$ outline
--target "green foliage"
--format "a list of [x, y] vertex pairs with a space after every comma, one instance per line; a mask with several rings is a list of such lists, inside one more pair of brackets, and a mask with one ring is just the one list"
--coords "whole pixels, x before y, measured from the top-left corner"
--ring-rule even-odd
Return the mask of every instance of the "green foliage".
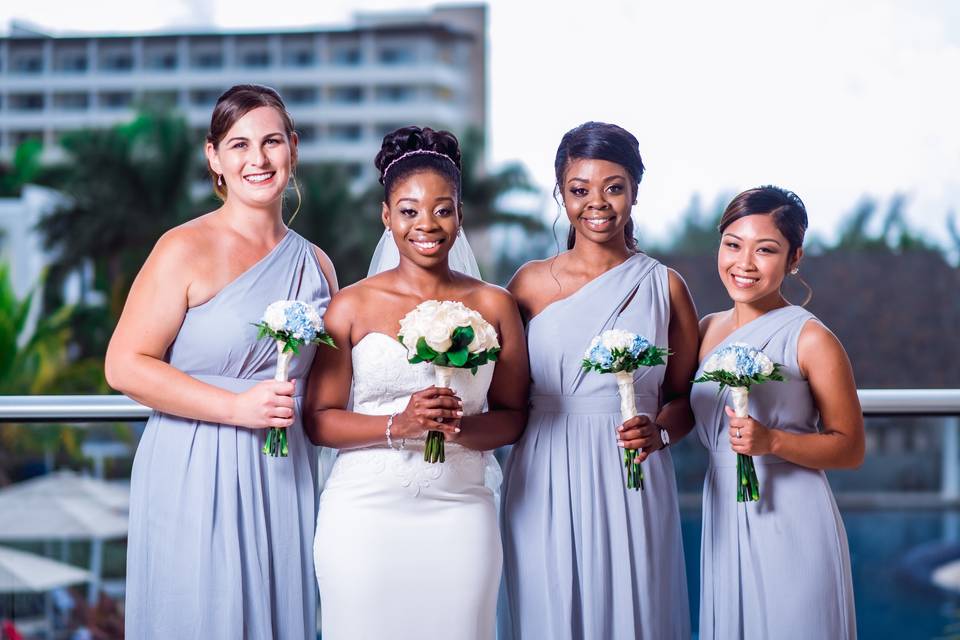
[[[252, 323], [258, 329], [257, 339], [268, 337], [274, 340], [284, 342], [283, 352], [287, 352], [291, 351], [295, 354], [299, 355], [299, 348], [308, 342], [291, 335], [285, 331], [275, 331], [264, 322]], [[337, 348], [331, 336], [325, 332], [319, 332], [315, 338], [308, 344], [325, 345], [333, 348]]]
[[[423, 336], [419, 338], [416, 345], [416, 355], [408, 359], [411, 364], [416, 364], [422, 362], [428, 362], [438, 366], [469, 369], [475, 375], [479, 367], [489, 362], [495, 362], [498, 358], [500, 348], [493, 348], [476, 353], [471, 353], [468, 348], [476, 334], [471, 326], [456, 327], [451, 336], [451, 346], [446, 352], [438, 352], [429, 346]], [[398, 340], [403, 344], [403, 336], [398, 336]]]
[[301, 165], [297, 170], [297, 178], [302, 198], [301, 208], [290, 226], [311, 242], [323, 249], [334, 263], [340, 285], [344, 286], [366, 277], [370, 259], [384, 228], [380, 220], [382, 189], [377, 184], [359, 193], [351, 189], [351, 179], [344, 166], [333, 164], [317, 164], [313, 165]]
[[40, 158], [42, 151], [42, 143], [38, 140], [27, 140], [19, 145], [14, 152], [12, 163], [8, 165], [0, 165], [0, 197], [18, 197], [22, 187], [26, 184], [35, 180], [41, 172]]
[[777, 363], [773, 363], [773, 373], [767, 375], [760, 373], [751, 376], [742, 376], [719, 370], [706, 373], [693, 380], [694, 383], [709, 382], [716, 382], [720, 384], [718, 392], [725, 387], [742, 387], [748, 389], [754, 384], [763, 383], [769, 381], [784, 381], [784, 376], [780, 373], [781, 365]]
[[585, 370], [600, 373], [630, 372], [642, 367], [649, 367], [665, 364], [667, 356], [672, 353], [669, 349], [651, 345], [637, 356], [633, 356], [628, 349], [611, 349], [612, 361], [616, 364], [612, 367], [606, 367], [599, 363], [593, 361], [588, 358], [584, 358], [581, 365]]
[[45, 216], [38, 226], [46, 248], [55, 251], [54, 273], [62, 276], [92, 260], [95, 286], [108, 296], [113, 317], [118, 316], [133, 278], [158, 238], [166, 230], [187, 219], [194, 213], [189, 192], [190, 182], [197, 172], [197, 150], [184, 119], [145, 111], [130, 123], [109, 129], [76, 131], [65, 136], [61, 143], [68, 159], [48, 172], [45, 182], [67, 195], [68, 202]]

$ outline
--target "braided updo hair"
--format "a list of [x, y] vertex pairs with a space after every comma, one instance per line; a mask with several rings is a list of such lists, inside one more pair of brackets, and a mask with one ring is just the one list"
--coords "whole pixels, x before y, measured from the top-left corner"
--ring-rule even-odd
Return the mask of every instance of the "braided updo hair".
[[461, 153], [459, 143], [455, 135], [448, 131], [432, 129], [428, 127], [408, 126], [396, 130], [384, 136], [380, 150], [376, 156], [374, 163], [380, 173], [379, 181], [384, 187], [384, 200], [388, 201], [394, 186], [399, 181], [415, 173], [423, 171], [434, 171], [448, 179], [455, 189], [457, 201], [461, 200]]

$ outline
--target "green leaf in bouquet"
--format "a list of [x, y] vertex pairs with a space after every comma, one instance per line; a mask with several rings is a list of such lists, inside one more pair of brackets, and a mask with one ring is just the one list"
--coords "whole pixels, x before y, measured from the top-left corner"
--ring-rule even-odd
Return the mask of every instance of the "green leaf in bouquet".
[[452, 342], [451, 348], [447, 351], [458, 351], [462, 350], [466, 351], [468, 346], [473, 340], [475, 336], [475, 333], [472, 327], [468, 326], [454, 328], [451, 338]]
[[446, 356], [451, 365], [455, 367], [462, 367], [466, 364], [469, 354], [466, 348], [464, 346], [462, 349], [455, 351], [450, 351], [446, 352]]
[[325, 332], [321, 332], [323, 333], [318, 334], [314, 341], [317, 345], [322, 344], [332, 348], [337, 349], [338, 348], [335, 343], [333, 339], [330, 335]]
[[439, 353], [431, 362], [436, 366], [450, 366], [448, 355], [445, 353]]
[[417, 342], [417, 356], [424, 361], [432, 361], [439, 356], [437, 352], [428, 345], [424, 337], [420, 337]]

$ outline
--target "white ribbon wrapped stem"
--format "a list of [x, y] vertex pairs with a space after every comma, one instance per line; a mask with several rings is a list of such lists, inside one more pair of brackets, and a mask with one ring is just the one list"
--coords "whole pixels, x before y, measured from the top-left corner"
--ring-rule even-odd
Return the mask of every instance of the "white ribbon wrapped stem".
[[736, 417], [741, 418], [745, 418], [749, 416], [748, 405], [748, 399], [749, 389], [745, 387], [731, 387], [731, 399]]
[[278, 352], [278, 360], [274, 380], [284, 382], [288, 381], [288, 375], [289, 365], [294, 354], [292, 351], [284, 351], [285, 342], [279, 340], [275, 341]]
[[636, 404], [634, 385], [633, 372], [620, 371], [614, 373], [617, 383], [620, 400], [620, 409], [623, 422], [638, 415]]

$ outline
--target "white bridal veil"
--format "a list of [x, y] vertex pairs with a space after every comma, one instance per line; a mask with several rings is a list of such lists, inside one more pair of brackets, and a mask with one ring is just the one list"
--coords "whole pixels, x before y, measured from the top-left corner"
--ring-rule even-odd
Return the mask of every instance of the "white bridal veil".
[[[448, 256], [449, 265], [451, 269], [481, 280], [479, 268], [474, 254], [467, 240], [462, 228], [453, 245]], [[373, 254], [368, 271], [368, 277], [396, 267], [399, 263], [399, 251], [390, 229], [386, 229], [383, 234]]]

